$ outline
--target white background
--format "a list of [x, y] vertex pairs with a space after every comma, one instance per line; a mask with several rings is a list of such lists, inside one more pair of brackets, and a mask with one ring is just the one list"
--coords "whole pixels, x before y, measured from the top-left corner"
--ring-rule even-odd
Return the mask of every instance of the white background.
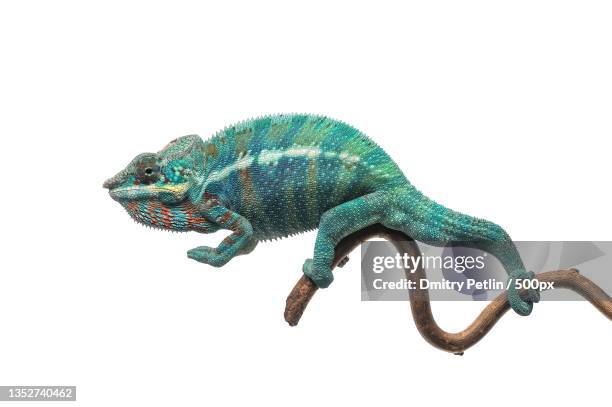
[[[224, 235], [171, 234], [135, 225], [101, 186], [139, 152], [159, 150], [174, 137], [195, 132], [205, 137], [238, 120], [269, 113], [304, 112], [324, 114], [346, 121], [367, 133], [395, 159], [411, 181], [427, 195], [453, 209], [493, 220], [505, 227], [515, 240], [611, 240], [609, 179], [612, 94], [612, 10], [609, 2], [581, 1], [342, 2], [310, 1], [295, 6], [284, 2], [126, 2], [6, 1], [0, 7], [0, 136], [2, 140], [0, 311], [0, 385], [77, 385], [78, 401], [70, 406], [147, 405], [214, 406], [237, 405], [419, 405], [423, 402], [469, 406], [504, 402], [557, 405], [590, 401], [609, 402], [612, 324], [587, 303], [541, 303], [527, 319], [510, 313], [478, 344], [459, 357], [436, 350], [421, 339], [412, 322], [407, 303], [360, 303], [358, 253], [336, 276], [335, 284], [315, 296], [299, 326], [291, 329], [282, 319], [285, 297], [300, 275], [303, 260], [311, 255], [315, 233], [267, 244], [217, 270], [187, 259], [185, 251], [202, 244], [215, 245]], [[464, 329], [484, 303], [434, 303], [438, 323], [448, 330]]]

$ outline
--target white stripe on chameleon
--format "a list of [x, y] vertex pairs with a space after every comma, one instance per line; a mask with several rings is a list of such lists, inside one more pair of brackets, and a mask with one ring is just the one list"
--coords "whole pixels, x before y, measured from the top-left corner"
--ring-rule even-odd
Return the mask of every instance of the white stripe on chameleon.
[[323, 152], [317, 147], [294, 147], [285, 151], [281, 150], [262, 150], [259, 155], [257, 161], [258, 164], [267, 165], [276, 165], [281, 158], [286, 157], [292, 158], [295, 157], [300, 157], [304, 156], [313, 159], [319, 156], [323, 156], [327, 158], [339, 158], [339, 159], [353, 164], [361, 159], [357, 156], [348, 154], [344, 152], [339, 154], [332, 152]]
[[321, 150], [317, 147], [303, 147], [295, 148], [295, 147], [287, 150], [284, 154], [288, 157], [296, 157], [305, 156], [309, 158], [315, 158], [321, 154]]
[[203, 192], [210, 183], [223, 180], [235, 171], [250, 167], [255, 161], [259, 164], [264, 165], [277, 165], [279, 160], [284, 157], [292, 158], [297, 157], [306, 157], [312, 159], [317, 158], [320, 154], [327, 158], [338, 158], [343, 161], [354, 163], [360, 160], [359, 156], [351, 155], [345, 152], [338, 154], [334, 152], [322, 152], [320, 148], [316, 147], [299, 146], [290, 148], [286, 150], [263, 150], [255, 157], [248, 155], [239, 155], [237, 161], [217, 171], [213, 171], [204, 182]]
[[266, 150], [262, 150], [259, 155], [257, 161], [259, 164], [266, 165], [276, 165], [280, 159], [284, 156], [284, 152], [281, 150], [272, 150], [270, 151]]
[[339, 154], [339, 156], [341, 160], [346, 161], [353, 163], [353, 162], [357, 162], [361, 159], [357, 156], [347, 154], [349, 153], [343, 152]]
[[229, 176], [232, 172], [246, 168], [247, 168], [253, 163], [255, 159], [250, 155], [241, 156], [237, 161], [230, 165], [221, 169], [222, 170], [211, 172], [205, 182], [204, 187], [210, 183], [222, 180]]

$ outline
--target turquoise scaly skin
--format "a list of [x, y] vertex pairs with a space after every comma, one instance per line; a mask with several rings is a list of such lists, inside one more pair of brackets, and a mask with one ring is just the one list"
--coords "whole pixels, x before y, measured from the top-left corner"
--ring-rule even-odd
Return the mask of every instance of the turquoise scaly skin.
[[[227, 128], [205, 141], [193, 134], [175, 139], [159, 152], [140, 154], [124, 169], [104, 183], [112, 198], [123, 206], [134, 220], [149, 226], [176, 231], [195, 231], [208, 234], [223, 228], [233, 232], [215, 248], [201, 246], [188, 251], [188, 257], [216, 267], [221, 267], [235, 256], [252, 252], [259, 241], [283, 237], [318, 228], [313, 258], [305, 261], [302, 271], [323, 289], [333, 281], [331, 269], [335, 245], [344, 237], [367, 226], [378, 223], [403, 232], [417, 240], [437, 245], [460, 241], [487, 251], [498, 258], [505, 268], [511, 280], [532, 278], [533, 274], [525, 271], [521, 258], [507, 233], [497, 224], [450, 210], [426, 197], [412, 186], [392, 159], [367, 136], [347, 124], [325, 117], [309, 115], [274, 115], [241, 122]], [[534, 289], [523, 300], [512, 287], [508, 292], [511, 307], [521, 315], [528, 315], [539, 296]]]

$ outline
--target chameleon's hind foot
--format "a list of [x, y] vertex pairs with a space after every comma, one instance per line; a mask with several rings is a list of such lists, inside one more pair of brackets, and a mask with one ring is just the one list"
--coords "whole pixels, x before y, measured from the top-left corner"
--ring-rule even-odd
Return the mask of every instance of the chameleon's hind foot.
[[333, 280], [333, 275], [331, 270], [316, 270], [313, 259], [306, 259], [303, 265], [303, 273], [308, 277], [320, 288], [325, 288], [329, 286]]
[[524, 316], [530, 315], [533, 308], [533, 304], [539, 302], [540, 296], [538, 289], [528, 288], [527, 291], [527, 295], [520, 297], [519, 292], [521, 286], [517, 287], [517, 281], [520, 282], [526, 280], [531, 280], [535, 278], [535, 273], [519, 269], [511, 273], [509, 277], [510, 280], [507, 295], [511, 308], [518, 314]]

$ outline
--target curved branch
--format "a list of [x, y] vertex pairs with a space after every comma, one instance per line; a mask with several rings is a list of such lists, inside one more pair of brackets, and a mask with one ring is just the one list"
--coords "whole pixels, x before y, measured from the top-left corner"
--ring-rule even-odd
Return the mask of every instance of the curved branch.
[[[510, 308], [506, 294], [500, 294], [488, 304], [472, 323], [465, 330], [455, 333], [450, 333], [441, 329], [436, 322], [431, 309], [428, 290], [418, 288], [409, 291], [412, 314], [417, 328], [424, 339], [434, 346], [445, 351], [460, 354], [484, 337], [495, 324]], [[570, 289], [588, 300], [607, 317], [612, 320], [612, 299], [600, 288], [589, 279], [579, 274], [576, 269], [553, 271], [537, 274], [535, 279], [545, 282], [553, 282], [556, 287]], [[420, 256], [420, 251], [416, 242], [403, 233], [376, 224], [361, 230], [344, 238], [336, 247], [333, 269], [357, 246], [372, 237], [381, 237], [391, 242], [401, 254], [406, 253], [410, 256]], [[285, 319], [292, 327], [297, 324], [308, 303], [318, 288], [305, 274], [297, 283], [287, 298], [285, 313]], [[416, 287], [419, 287], [418, 281], [427, 277], [420, 264], [415, 272], [405, 272], [408, 279], [417, 281]]]

